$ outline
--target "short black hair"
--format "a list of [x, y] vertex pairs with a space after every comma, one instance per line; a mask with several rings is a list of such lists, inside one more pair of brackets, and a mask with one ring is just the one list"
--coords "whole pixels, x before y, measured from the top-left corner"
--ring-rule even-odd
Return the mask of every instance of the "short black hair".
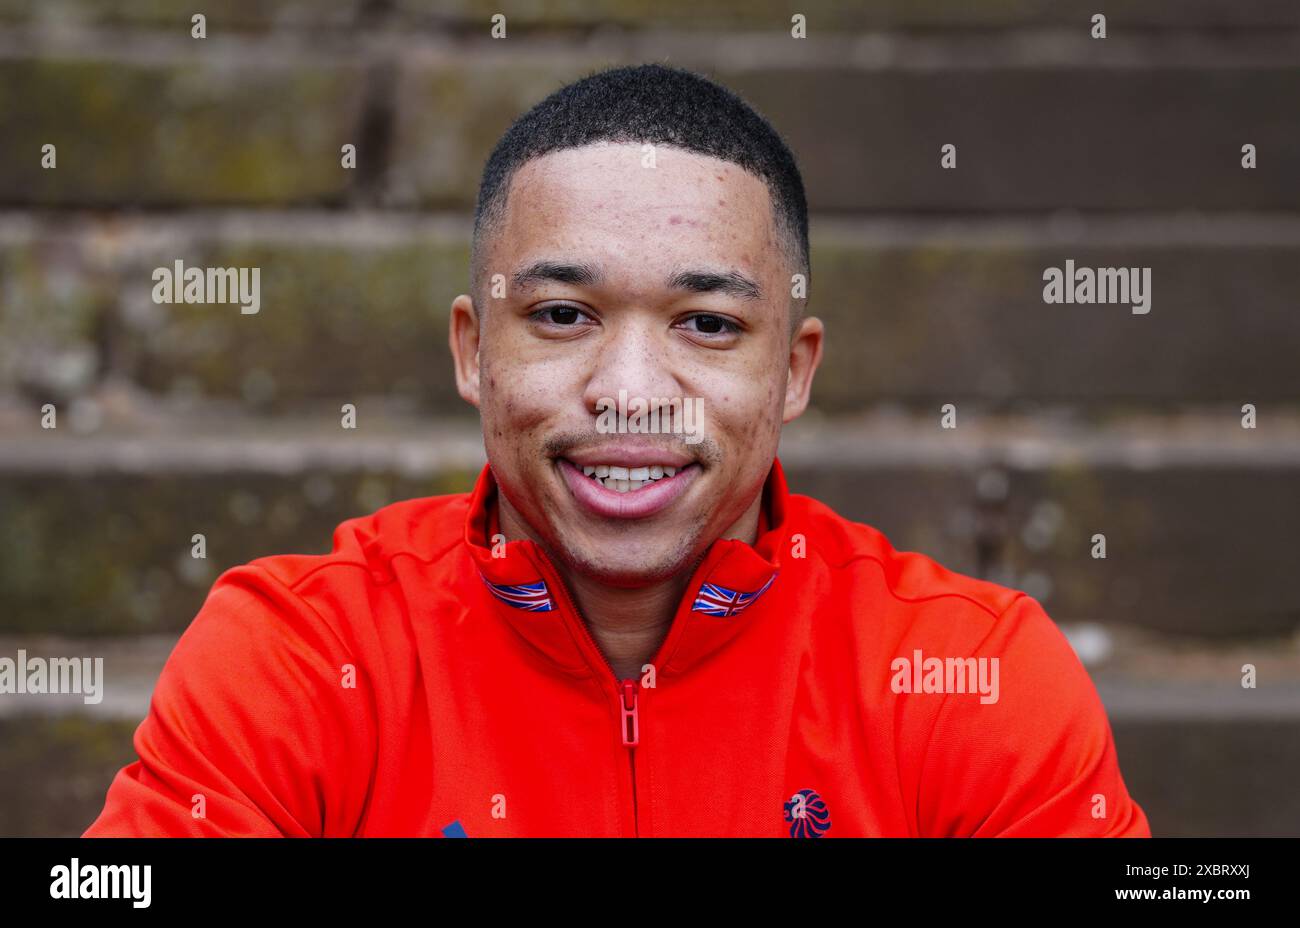
[[668, 145], [734, 163], [766, 182], [772, 201], [776, 222], [796, 270], [807, 276], [810, 271], [807, 207], [803, 183], [794, 156], [776, 130], [747, 103], [731, 91], [694, 72], [654, 63], [603, 70], [560, 88], [515, 121], [497, 143], [486, 164], [480, 186], [474, 220], [475, 274], [482, 234], [504, 211], [510, 181], [517, 169], [530, 160], [552, 152], [602, 142], [632, 142]]

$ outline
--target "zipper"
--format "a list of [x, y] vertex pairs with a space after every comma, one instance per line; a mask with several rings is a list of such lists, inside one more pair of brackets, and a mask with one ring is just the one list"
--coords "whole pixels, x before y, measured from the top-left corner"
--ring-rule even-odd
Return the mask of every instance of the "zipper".
[[620, 738], [622, 746], [626, 747], [632, 786], [634, 835], [639, 837], [639, 821], [636, 785], [635, 750], [640, 743], [639, 732], [638, 682], [634, 679], [620, 679], [610, 662], [596, 643], [571, 596], [564, 581], [543, 549], [538, 545], [536, 550], [547, 566], [556, 583], [557, 593], [577, 618], [581, 633], [594, 652], [600, 656], [615, 684], [620, 720]]
[[622, 707], [622, 723], [623, 745], [629, 747], [635, 747], [639, 742], [639, 719], [637, 707], [637, 684], [635, 680], [623, 680], [622, 687], [623, 702]]
[[621, 710], [623, 744], [628, 750], [629, 765], [632, 779], [632, 793], [634, 812], [634, 835], [639, 837], [639, 810], [636, 781], [635, 750], [639, 742], [639, 718], [637, 702], [638, 683], [630, 679], [623, 681], [622, 701]]

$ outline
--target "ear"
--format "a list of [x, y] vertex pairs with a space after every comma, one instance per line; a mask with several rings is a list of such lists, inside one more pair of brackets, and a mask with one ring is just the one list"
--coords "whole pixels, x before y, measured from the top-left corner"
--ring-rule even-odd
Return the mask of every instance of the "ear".
[[449, 343], [453, 358], [458, 391], [461, 397], [477, 408], [480, 400], [479, 377], [480, 372], [479, 357], [479, 319], [471, 297], [464, 293], [455, 298], [451, 306], [449, 330]]
[[813, 317], [803, 319], [791, 342], [788, 375], [783, 417], [783, 423], [789, 423], [803, 413], [809, 401], [813, 378], [822, 356], [824, 327], [820, 319]]

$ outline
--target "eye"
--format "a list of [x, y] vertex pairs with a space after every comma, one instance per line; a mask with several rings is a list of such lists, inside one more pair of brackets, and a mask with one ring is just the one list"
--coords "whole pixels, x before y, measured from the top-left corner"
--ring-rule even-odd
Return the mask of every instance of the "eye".
[[584, 311], [575, 306], [566, 304], [556, 304], [537, 309], [530, 313], [530, 319], [541, 323], [558, 327], [574, 327], [585, 318], [589, 318]]
[[[715, 338], [733, 335], [740, 331], [740, 326], [732, 320], [720, 315], [705, 313], [701, 313], [687, 317], [683, 322], [693, 334], [708, 336]], [[694, 327], [689, 326], [694, 322]]]

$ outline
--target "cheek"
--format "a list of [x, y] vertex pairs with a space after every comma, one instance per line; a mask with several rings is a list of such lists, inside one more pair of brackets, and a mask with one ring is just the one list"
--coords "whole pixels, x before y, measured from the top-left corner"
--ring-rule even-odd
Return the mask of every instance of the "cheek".
[[553, 408], [547, 403], [553, 401], [546, 392], [529, 389], [524, 382], [513, 380], [506, 376], [500, 376], [490, 400], [484, 407], [490, 411], [492, 431], [499, 436], [503, 433], [513, 440], [521, 439], [535, 426], [544, 421], [552, 414]]
[[554, 361], [528, 356], [521, 346], [511, 344], [508, 339], [495, 339], [483, 353], [484, 416], [492, 416], [498, 427], [505, 427], [517, 432], [521, 431], [553, 414], [573, 392], [568, 383], [565, 366]]
[[784, 394], [779, 383], [771, 382], [771, 377], [745, 376], [724, 383], [714, 383], [705, 395], [706, 419], [719, 432], [714, 437], [719, 441], [743, 450], [750, 449], [758, 452], [766, 446], [772, 435], [780, 433]]

